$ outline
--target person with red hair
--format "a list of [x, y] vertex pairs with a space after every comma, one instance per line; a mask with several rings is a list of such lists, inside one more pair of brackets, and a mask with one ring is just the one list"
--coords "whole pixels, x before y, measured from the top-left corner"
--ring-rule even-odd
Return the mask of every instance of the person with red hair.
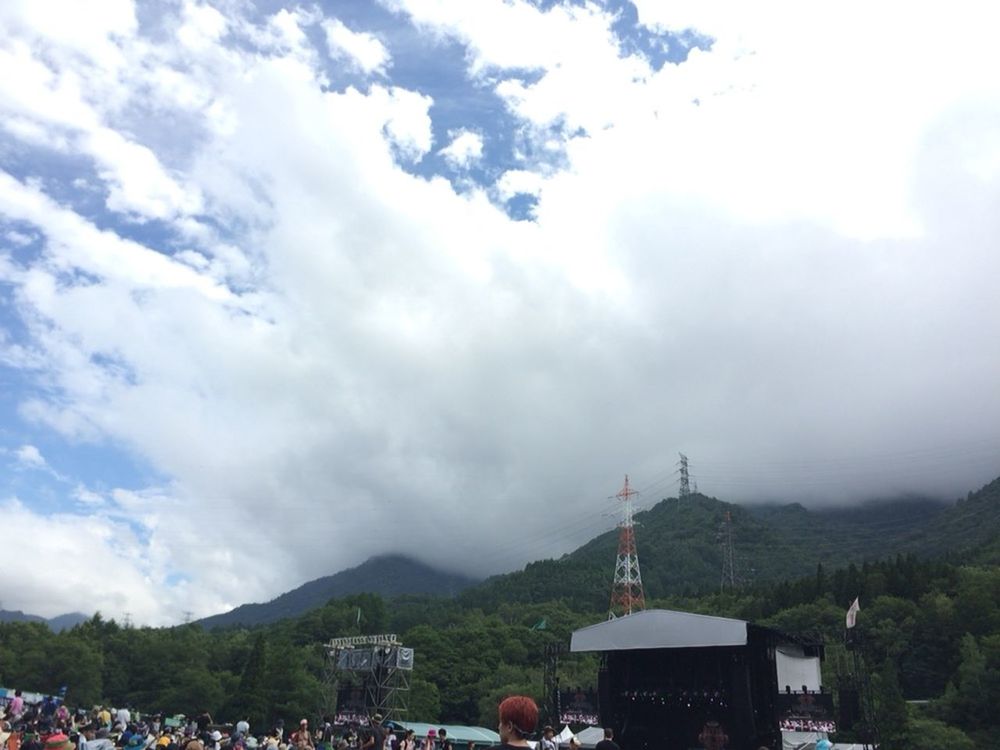
[[528, 738], [534, 731], [538, 720], [538, 707], [532, 698], [525, 696], [510, 696], [500, 703], [498, 709], [499, 718], [498, 731], [500, 736], [501, 744], [490, 750], [498, 750], [502, 748], [524, 748], [529, 747]]

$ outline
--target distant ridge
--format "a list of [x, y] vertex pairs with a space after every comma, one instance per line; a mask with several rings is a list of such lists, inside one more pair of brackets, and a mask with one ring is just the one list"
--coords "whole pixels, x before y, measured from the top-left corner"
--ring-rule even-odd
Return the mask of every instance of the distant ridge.
[[48, 619], [35, 615], [25, 613], [19, 610], [0, 610], [0, 622], [38, 622], [46, 624], [53, 632], [60, 632], [88, 620], [88, 616], [77, 612], [64, 614]]
[[265, 603], [244, 604], [230, 611], [196, 621], [206, 628], [261, 625], [301, 615], [325, 604], [331, 599], [362, 593], [374, 593], [386, 598], [414, 594], [426, 594], [452, 597], [475, 583], [474, 579], [441, 571], [402, 555], [375, 556], [355, 567], [308, 582]]
[[[777, 582], [815, 573], [819, 563], [829, 570], [910, 553], [923, 558], [950, 556], [977, 563], [1000, 564], [1000, 477], [957, 502], [917, 496], [873, 500], [858, 505], [809, 509], [798, 503], [783, 504], [735, 505], [696, 492], [683, 500], [669, 497], [636, 515], [638, 549], [647, 599], [690, 596], [719, 586], [722, 563], [718, 532], [724, 514], [731, 513], [739, 576], [747, 583]], [[617, 544], [617, 531], [611, 529], [560, 558], [529, 562], [524, 569], [478, 582], [463, 576], [445, 573], [402, 555], [374, 557], [360, 565], [307, 583], [266, 603], [250, 604], [197, 621], [206, 628], [262, 625], [301, 615], [336, 598], [362, 593], [375, 593], [387, 598], [411, 594], [457, 596], [463, 606], [490, 608], [497, 602], [534, 603], [562, 598], [574, 606], [596, 611], [606, 605]]]
[[[927, 559], [945, 556], [978, 563], [1000, 564], [1000, 478], [956, 502], [917, 496], [873, 500], [859, 505], [809, 509], [800, 504], [734, 505], [695, 492], [684, 499], [667, 498], [636, 515], [636, 540], [647, 602], [659, 599], [665, 607], [672, 603], [666, 599], [693, 595], [719, 588], [723, 561], [718, 529], [725, 514], [731, 515], [739, 578], [748, 583], [778, 582], [815, 574], [820, 563], [827, 571], [908, 554]], [[607, 605], [617, 545], [617, 531], [611, 529], [559, 558], [531, 562], [521, 571], [494, 576], [458, 596], [464, 606], [488, 609], [498, 602], [532, 604], [561, 598], [574, 607], [598, 611]]]

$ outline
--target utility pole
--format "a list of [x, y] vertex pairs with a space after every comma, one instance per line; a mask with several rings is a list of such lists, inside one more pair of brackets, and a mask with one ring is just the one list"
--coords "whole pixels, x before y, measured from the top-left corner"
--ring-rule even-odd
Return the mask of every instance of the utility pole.
[[634, 532], [632, 498], [638, 492], [630, 488], [627, 474], [623, 488], [615, 497], [623, 502], [623, 518], [620, 528], [619, 542], [608, 617], [609, 620], [645, 609], [645, 601], [636, 547]]

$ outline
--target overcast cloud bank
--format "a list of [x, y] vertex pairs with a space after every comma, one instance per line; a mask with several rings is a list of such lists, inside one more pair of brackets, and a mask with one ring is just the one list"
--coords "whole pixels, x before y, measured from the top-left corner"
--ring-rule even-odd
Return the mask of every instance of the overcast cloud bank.
[[[0, 8], [0, 360], [8, 383], [2, 456], [10, 476], [1, 508], [6, 542], [4, 606], [45, 615], [89, 609], [158, 625], [258, 601], [381, 552], [407, 552], [435, 565], [482, 575], [561, 553], [614, 524], [609, 501], [627, 470], [650, 502], [672, 493], [676, 451], [686, 451], [701, 490], [728, 500], [839, 502], [906, 491], [958, 496], [1000, 474], [1000, 253], [1000, 50], [992, 38], [992, 11], [977, 2], [950, 5], [946, 16], [919, 7], [846, 3], [822, 12], [789, 1], [753, 11], [738, 3], [557, 4], [543, 9], [525, 0], [384, 0], [366, 24], [335, 3], [262, 11], [237, 3], [63, 3], [59, 11], [25, 0]], [[462, 123], [453, 102], [493, 101], [503, 118]], [[440, 63], [421, 80], [401, 60], [416, 44]]]

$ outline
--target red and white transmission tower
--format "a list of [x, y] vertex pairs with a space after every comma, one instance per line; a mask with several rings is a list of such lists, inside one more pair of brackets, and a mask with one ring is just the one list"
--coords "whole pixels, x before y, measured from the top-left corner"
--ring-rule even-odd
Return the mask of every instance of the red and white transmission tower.
[[623, 502], [623, 519], [620, 525], [619, 543], [608, 618], [609, 620], [645, 609], [645, 601], [636, 547], [633, 522], [632, 497], [638, 493], [629, 486], [628, 476], [626, 475], [623, 489], [615, 496]]

